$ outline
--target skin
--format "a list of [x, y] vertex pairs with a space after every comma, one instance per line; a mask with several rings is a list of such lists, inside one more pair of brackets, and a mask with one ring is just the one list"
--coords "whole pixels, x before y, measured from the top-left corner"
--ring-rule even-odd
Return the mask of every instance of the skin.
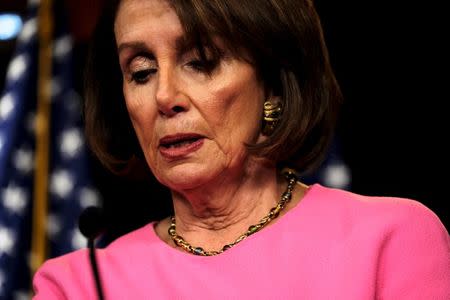
[[[176, 13], [164, 0], [125, 0], [121, 2], [115, 23], [115, 32], [120, 64], [123, 75], [123, 92], [130, 117], [148, 165], [158, 180], [171, 189], [177, 225], [177, 232], [193, 245], [199, 245], [208, 250], [219, 249], [225, 244], [233, 241], [251, 225], [258, 222], [278, 201], [287, 183], [282, 179], [278, 178], [274, 163], [263, 159], [250, 156], [244, 144], [265, 139], [260, 133], [263, 101], [267, 98], [263, 83], [258, 80], [254, 68], [249, 64], [233, 57], [226, 51], [210, 73], [201, 66], [195, 51], [182, 46], [183, 30]], [[163, 137], [181, 133], [193, 133], [202, 136], [203, 143], [199, 149], [182, 156], [169, 158], [162, 155], [160, 141]], [[156, 233], [166, 242], [173, 245], [167, 233], [169, 222], [167, 218], [156, 225]], [[304, 191], [304, 185], [295, 190], [294, 199], [300, 199]], [[298, 200], [294, 200], [285, 211], [289, 210]]]

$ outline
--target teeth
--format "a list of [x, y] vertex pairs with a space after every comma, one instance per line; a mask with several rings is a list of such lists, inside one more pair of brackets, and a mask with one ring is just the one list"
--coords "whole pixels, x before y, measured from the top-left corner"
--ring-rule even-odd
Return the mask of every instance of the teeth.
[[181, 147], [192, 143], [197, 140], [196, 139], [193, 139], [189, 140], [184, 140], [179, 142], [171, 143], [173, 144], [164, 145], [164, 147], [169, 148], [176, 148]]
[[188, 144], [192, 143], [194, 141], [183, 141], [173, 144], [170, 145], [169, 148], [174, 148], [181, 147]]

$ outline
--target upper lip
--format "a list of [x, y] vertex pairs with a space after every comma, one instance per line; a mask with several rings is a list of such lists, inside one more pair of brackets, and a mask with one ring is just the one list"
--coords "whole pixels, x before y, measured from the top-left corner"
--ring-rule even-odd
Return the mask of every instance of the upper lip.
[[168, 145], [182, 141], [187, 140], [194, 139], [198, 139], [203, 138], [203, 136], [199, 134], [193, 133], [177, 133], [179, 134], [167, 135], [163, 137], [159, 140], [159, 145], [162, 146]]

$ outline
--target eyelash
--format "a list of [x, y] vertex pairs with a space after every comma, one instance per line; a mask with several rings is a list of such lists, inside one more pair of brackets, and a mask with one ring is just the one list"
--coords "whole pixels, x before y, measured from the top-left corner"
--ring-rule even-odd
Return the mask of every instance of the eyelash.
[[187, 65], [196, 71], [201, 72], [211, 73], [213, 71], [217, 64], [217, 62], [213, 60], [205, 60], [203, 61], [199, 59], [197, 59], [189, 62]]
[[[215, 69], [219, 62], [215, 60], [207, 60], [203, 61], [199, 59], [195, 59], [190, 61], [186, 65], [191, 68], [195, 71], [199, 73], [205, 73], [210, 74]], [[144, 69], [136, 71], [131, 73], [131, 80], [137, 84], [145, 84], [149, 79], [149, 77], [157, 72], [157, 68], [147, 68], [149, 69]]]
[[148, 77], [155, 73], [156, 73], [157, 70], [155, 69], [145, 69], [141, 70], [134, 72], [131, 73], [131, 81], [133, 81], [137, 83], [138, 84], [143, 84], [147, 82], [148, 81]]

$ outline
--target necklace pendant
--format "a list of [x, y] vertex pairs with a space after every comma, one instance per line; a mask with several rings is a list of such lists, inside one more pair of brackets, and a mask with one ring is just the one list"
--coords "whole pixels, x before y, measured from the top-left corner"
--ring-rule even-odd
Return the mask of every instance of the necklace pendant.
[[222, 251], [225, 251], [231, 248], [233, 245], [229, 244], [228, 244], [224, 246], [223, 245]]
[[259, 230], [257, 229], [259, 229], [257, 225], [251, 225], [248, 229], [248, 235], [249, 235], [253, 234]]
[[193, 253], [196, 255], [204, 255], [204, 249], [200, 247], [195, 247], [197, 248], [193, 248]]

